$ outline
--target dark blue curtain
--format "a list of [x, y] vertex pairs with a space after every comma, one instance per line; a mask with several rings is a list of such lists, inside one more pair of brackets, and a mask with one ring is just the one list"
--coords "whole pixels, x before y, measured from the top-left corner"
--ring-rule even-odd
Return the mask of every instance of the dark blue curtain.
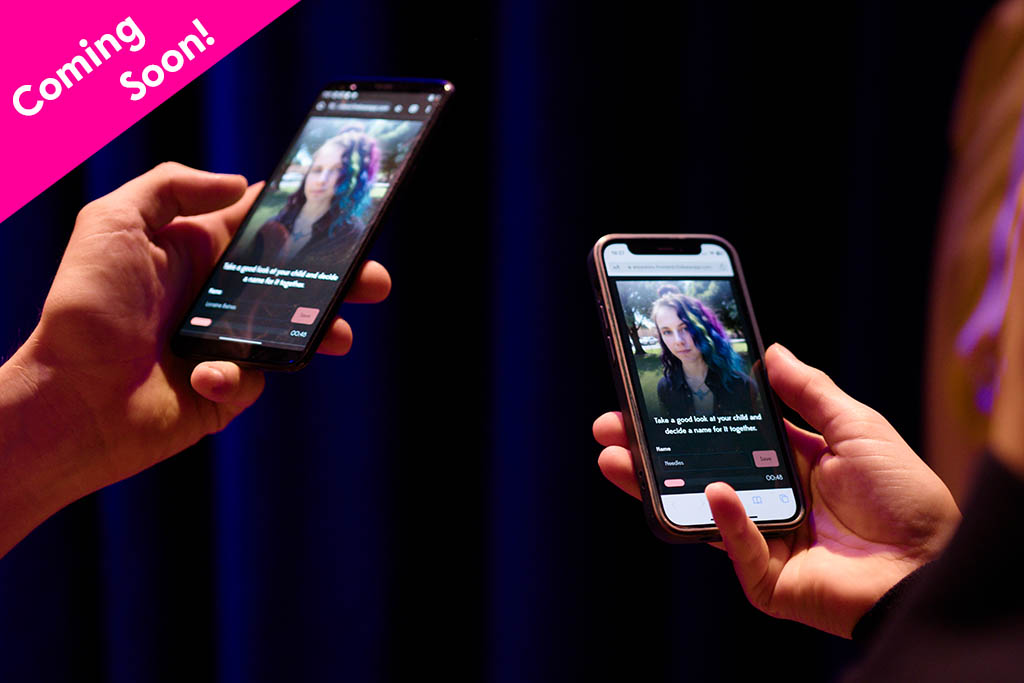
[[0, 560], [0, 681], [77, 681], [488, 680], [720, 680], [782, 672], [788, 679], [830, 680], [857, 653], [849, 643], [762, 616], [747, 605], [724, 555], [708, 547], [669, 547], [652, 538], [635, 503], [597, 473], [590, 422], [615, 402], [583, 261], [596, 237], [612, 231], [718, 232], [739, 248], [765, 340], [781, 340], [887, 416], [916, 444], [928, 264], [946, 160], [945, 129], [961, 62], [984, 7], [964, 1], [927, 16], [879, 2], [803, 10], [704, 2], [597, 9], [592, 3], [507, 0], [491, 4], [305, 0], [3, 224], [0, 352], [9, 355], [32, 329], [79, 207], [165, 159], [261, 179], [271, 170], [322, 83], [352, 75], [442, 76], [457, 84], [451, 110], [386, 224], [372, 255], [390, 268], [396, 286], [386, 304], [342, 307], [357, 336], [349, 357], [320, 359], [295, 376], [271, 376], [263, 399], [222, 433], [138, 476], [69, 506]]

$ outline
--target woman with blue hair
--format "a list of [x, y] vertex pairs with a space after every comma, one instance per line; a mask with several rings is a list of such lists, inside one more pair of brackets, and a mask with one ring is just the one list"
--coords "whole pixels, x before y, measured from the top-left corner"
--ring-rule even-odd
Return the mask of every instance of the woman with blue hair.
[[358, 243], [358, 237], [366, 227], [362, 216], [370, 201], [370, 193], [380, 164], [380, 151], [374, 139], [361, 131], [349, 129], [325, 141], [317, 150], [298, 190], [289, 197], [281, 210], [261, 227], [250, 250], [251, 261], [278, 266], [294, 262], [309, 270], [346, 263]]
[[693, 415], [730, 414], [754, 412], [757, 402], [756, 385], [744, 371], [741, 360], [730, 344], [729, 336], [713, 311], [697, 299], [678, 293], [664, 293], [652, 305], [650, 317], [656, 325], [662, 352], [663, 376], [658, 382], [657, 391], [661, 406], [667, 416], [682, 417]]

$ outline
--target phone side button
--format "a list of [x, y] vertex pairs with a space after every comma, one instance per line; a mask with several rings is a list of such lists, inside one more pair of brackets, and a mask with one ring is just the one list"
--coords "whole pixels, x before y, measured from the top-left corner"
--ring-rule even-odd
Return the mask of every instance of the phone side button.
[[602, 302], [598, 302], [601, 323], [604, 331], [606, 335], [610, 335], [610, 331], [608, 327], [606, 312]]

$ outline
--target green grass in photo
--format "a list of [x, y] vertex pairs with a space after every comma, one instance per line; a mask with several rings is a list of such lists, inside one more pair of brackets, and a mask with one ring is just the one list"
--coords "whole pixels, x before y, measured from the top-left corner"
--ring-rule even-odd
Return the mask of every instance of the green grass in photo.
[[663, 367], [660, 358], [660, 354], [649, 352], [643, 355], [635, 357], [637, 370], [643, 395], [654, 406], [657, 401], [657, 386], [658, 382], [663, 375]]
[[253, 213], [250, 225], [261, 226], [268, 220], [274, 217], [282, 209], [288, 198], [287, 193], [278, 193], [270, 197], [266, 198], [259, 208]]

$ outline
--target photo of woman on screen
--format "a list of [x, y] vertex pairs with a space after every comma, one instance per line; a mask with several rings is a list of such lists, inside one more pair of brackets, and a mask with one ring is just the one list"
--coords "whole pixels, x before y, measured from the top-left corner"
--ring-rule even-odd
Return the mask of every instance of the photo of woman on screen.
[[323, 265], [344, 263], [357, 243], [357, 237], [365, 227], [363, 218], [378, 171], [381, 155], [375, 139], [358, 130], [347, 130], [325, 141], [313, 155], [312, 161], [298, 189], [290, 195], [281, 210], [262, 225], [248, 251], [250, 261], [282, 266], [292, 264], [310, 269]]
[[758, 405], [756, 385], [744, 371], [742, 362], [730, 343], [728, 334], [714, 312], [699, 300], [679, 293], [663, 293], [651, 306], [650, 318], [655, 324], [660, 345], [663, 374], [657, 385], [657, 394], [662, 409], [667, 416], [677, 416], [749, 413]]

